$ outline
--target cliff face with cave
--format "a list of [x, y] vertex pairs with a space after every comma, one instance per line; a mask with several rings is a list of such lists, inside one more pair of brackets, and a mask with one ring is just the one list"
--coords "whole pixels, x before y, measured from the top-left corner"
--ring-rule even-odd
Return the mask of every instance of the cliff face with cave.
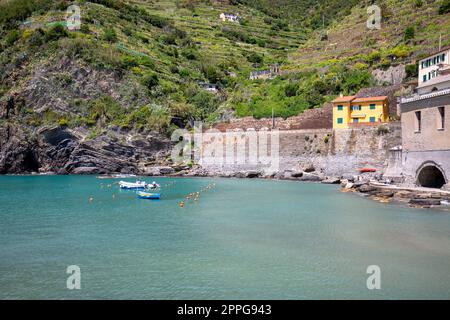
[[50, 172], [63, 174], [74, 173], [109, 173], [113, 172], [134, 173], [145, 171], [145, 167], [165, 164], [172, 144], [166, 136], [147, 130], [121, 129], [106, 122], [96, 129], [99, 134], [93, 135], [92, 129], [80, 124], [69, 127], [62, 125], [49, 124], [44, 120], [49, 117], [78, 118], [84, 111], [83, 103], [104, 96], [110, 96], [126, 108], [136, 105], [142, 105], [149, 102], [141, 85], [118, 72], [95, 69], [79, 61], [64, 58], [52, 61], [30, 70], [20, 69], [9, 75], [16, 83], [14, 89], [0, 99], [0, 174], [13, 173]]
[[171, 141], [153, 133], [142, 133], [123, 132], [111, 130], [105, 134], [94, 138], [89, 138], [86, 130], [81, 128], [71, 129], [56, 127], [42, 127], [37, 130], [14, 124], [3, 124], [0, 128], [0, 174], [15, 173], [50, 172], [61, 174], [141, 173], [146, 171], [147, 167], [159, 166], [167, 164], [166, 160], [171, 148]]

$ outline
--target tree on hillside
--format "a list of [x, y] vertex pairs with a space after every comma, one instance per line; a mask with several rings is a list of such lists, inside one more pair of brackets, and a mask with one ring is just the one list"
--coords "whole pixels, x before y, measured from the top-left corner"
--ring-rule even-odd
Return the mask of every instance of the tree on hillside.
[[450, 0], [444, 0], [439, 9], [439, 14], [443, 14], [450, 13]]
[[117, 41], [117, 36], [116, 32], [114, 28], [108, 28], [104, 30], [104, 40], [111, 43]]
[[407, 42], [413, 39], [414, 39], [415, 35], [415, 28], [413, 26], [409, 26], [405, 29], [404, 36], [404, 41]]

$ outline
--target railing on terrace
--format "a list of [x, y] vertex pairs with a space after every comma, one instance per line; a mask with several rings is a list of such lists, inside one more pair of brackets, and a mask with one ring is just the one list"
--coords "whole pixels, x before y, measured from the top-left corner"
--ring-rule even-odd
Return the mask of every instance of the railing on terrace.
[[444, 95], [449, 94], [450, 94], [450, 88], [446, 89], [436, 91], [426, 94], [421, 94], [423, 95], [416, 94], [412, 96], [408, 97], [405, 97], [401, 99], [401, 103], [407, 103], [425, 99], [427, 99]]

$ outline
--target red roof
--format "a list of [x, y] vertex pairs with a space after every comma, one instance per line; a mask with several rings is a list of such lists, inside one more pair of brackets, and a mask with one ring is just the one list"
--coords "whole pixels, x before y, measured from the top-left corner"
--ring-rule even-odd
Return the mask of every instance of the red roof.
[[352, 101], [355, 97], [356, 96], [346, 96], [342, 97], [339, 97], [332, 101], [332, 103], [347, 103]]
[[389, 97], [385, 96], [378, 96], [376, 97], [357, 98], [355, 99], [351, 102], [357, 103], [366, 102], [379, 101], [383, 101], [387, 99]]

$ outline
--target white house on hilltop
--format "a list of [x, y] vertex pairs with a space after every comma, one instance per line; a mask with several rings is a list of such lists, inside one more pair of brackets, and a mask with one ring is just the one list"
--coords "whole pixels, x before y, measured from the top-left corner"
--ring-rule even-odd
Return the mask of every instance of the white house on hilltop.
[[242, 19], [241, 18], [239, 15], [226, 13], [221, 13], [219, 17], [224, 22], [228, 21], [231, 22], [238, 22]]
[[450, 46], [448, 46], [431, 55], [424, 59], [419, 61], [419, 75], [417, 91], [418, 95], [426, 94], [444, 89], [450, 87]]

